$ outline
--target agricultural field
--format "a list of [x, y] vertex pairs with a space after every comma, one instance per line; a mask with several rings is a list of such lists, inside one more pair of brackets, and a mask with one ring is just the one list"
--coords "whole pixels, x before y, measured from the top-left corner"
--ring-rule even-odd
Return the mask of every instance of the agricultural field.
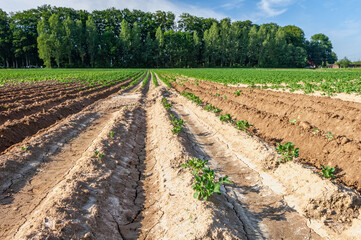
[[231, 69], [71, 69], [37, 69], [33, 70], [0, 70], [0, 219], [0, 239], [361, 239], [361, 175], [361, 103], [357, 101], [361, 92], [360, 70]]
[[292, 92], [297, 91], [301, 91], [307, 94], [317, 92], [321, 92], [325, 95], [334, 95], [338, 93], [353, 93], [357, 95], [361, 94], [361, 69], [321, 69], [317, 70], [301, 69], [220, 69], [214, 68], [212, 69], [180, 69], [166, 70], [170, 73], [182, 74], [189, 77], [193, 77], [197, 79], [212, 81], [225, 84], [243, 84], [262, 89], [268, 89], [287, 90]]

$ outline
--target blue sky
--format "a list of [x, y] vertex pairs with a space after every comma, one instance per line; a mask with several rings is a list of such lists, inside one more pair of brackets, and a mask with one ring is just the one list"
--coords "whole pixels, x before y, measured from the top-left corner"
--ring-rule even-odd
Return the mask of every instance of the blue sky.
[[282, 26], [289, 25], [295, 25], [302, 28], [308, 38], [317, 33], [323, 33], [330, 37], [334, 47], [334, 50], [340, 59], [346, 56], [352, 60], [361, 60], [361, 0], [265, 0], [186, 0], [182, 1], [178, 0], [71, 0], [1, 0], [0, 7], [7, 12], [16, 11], [32, 8], [44, 4], [71, 7], [77, 9], [85, 9], [89, 11], [97, 9], [101, 10], [111, 7], [120, 8], [139, 9], [145, 11], [154, 11], [158, 10], [171, 11], [178, 15], [184, 12], [188, 12], [194, 15], [205, 17], [213, 17], [218, 19], [229, 17], [233, 20], [250, 20], [258, 24], [273, 22]]

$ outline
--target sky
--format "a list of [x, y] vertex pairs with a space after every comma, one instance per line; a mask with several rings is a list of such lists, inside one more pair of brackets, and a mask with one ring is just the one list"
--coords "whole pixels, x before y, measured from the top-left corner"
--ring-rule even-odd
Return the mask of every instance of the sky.
[[70, 7], [76, 9], [84, 9], [89, 11], [106, 9], [112, 7], [119, 9], [136, 9], [153, 12], [157, 10], [171, 11], [177, 15], [186, 12], [201, 17], [208, 17], [220, 19], [228, 17], [235, 21], [238, 20], [250, 20], [254, 23], [259, 24], [274, 22], [281, 26], [290, 25], [295, 25], [303, 29], [308, 40], [313, 35], [319, 33], [323, 33], [329, 37], [333, 45], [335, 51], [339, 59], [346, 57], [354, 61], [361, 60], [361, 0], [182, 0], [184, 1], [176, 0], [0, 0], [0, 8], [7, 12], [13, 12], [25, 10], [45, 4], [49, 4], [55, 6]]

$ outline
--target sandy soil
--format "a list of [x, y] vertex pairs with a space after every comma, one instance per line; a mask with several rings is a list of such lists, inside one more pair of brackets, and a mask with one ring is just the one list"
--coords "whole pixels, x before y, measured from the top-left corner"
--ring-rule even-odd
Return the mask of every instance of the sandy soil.
[[[143, 89], [140, 84], [127, 91], [116, 91], [104, 99], [96, 100], [74, 113], [11, 146], [0, 155], [0, 239], [7, 239], [357, 239], [361, 238], [359, 208], [361, 204], [359, 194], [323, 179], [311, 170], [298, 163], [288, 163], [272, 169], [265, 168], [268, 161], [274, 161], [277, 156], [272, 145], [255, 136], [249, 136], [243, 132], [235, 131], [233, 126], [223, 123], [212, 113], [207, 112], [161, 84], [156, 88], [151, 81]], [[228, 175], [234, 183], [221, 188], [222, 195], [213, 196], [207, 202], [194, 199], [191, 186], [193, 179], [190, 171], [179, 166], [192, 157], [196, 157], [210, 160], [210, 165], [219, 176]], [[177, 135], [171, 132], [170, 112], [187, 121], [184, 131]], [[166, 111], [160, 102], [164, 96], [173, 104], [171, 112]]]
[[[203, 82], [196, 85], [192, 82], [182, 81], [181, 85], [174, 84], [178, 92], [189, 91], [200, 97], [204, 102], [209, 103], [223, 110], [222, 114], [230, 113], [236, 120], [247, 120], [254, 125], [252, 130], [254, 134], [274, 145], [278, 142], [293, 142], [300, 150], [300, 161], [320, 169], [322, 165], [328, 165], [337, 168], [337, 180], [361, 192], [361, 178], [358, 170], [361, 165], [360, 155], [361, 151], [361, 104], [311, 96], [252, 89], [239, 88], [242, 92], [239, 97], [234, 94], [235, 90], [219, 84], [207, 82]], [[327, 139], [330, 131], [332, 137]]]

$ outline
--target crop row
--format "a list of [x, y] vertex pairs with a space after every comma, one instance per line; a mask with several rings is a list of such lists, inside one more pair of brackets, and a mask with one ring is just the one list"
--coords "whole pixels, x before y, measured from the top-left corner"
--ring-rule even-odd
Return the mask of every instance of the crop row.
[[[192, 186], [194, 191], [193, 197], [200, 200], [206, 200], [215, 193], [221, 194], [220, 188], [222, 184], [232, 184], [232, 182], [228, 180], [228, 176], [223, 177], [219, 177], [217, 182], [215, 175], [215, 171], [205, 165], [208, 163], [208, 160], [203, 160], [198, 158], [194, 158], [189, 160], [184, 164], [181, 165], [181, 167], [190, 168], [194, 179]], [[182, 131], [185, 121], [180, 118], [178, 119], [174, 114], [170, 113], [171, 108], [172, 104], [168, 102], [166, 98], [162, 98], [162, 103], [164, 107], [170, 115], [172, 125], [173, 125], [172, 133], [177, 134]]]
[[101, 85], [109, 85], [113, 82], [120, 79], [133, 76], [136, 74], [140, 74], [144, 72], [144, 70], [130, 69], [106, 70], [101, 69], [84, 69], [80, 70], [68, 69], [44, 69], [40, 70], [38, 69], [36, 70], [0, 70], [0, 87], [9, 84], [16, 85], [20, 83], [34, 82], [50, 80], [55, 80], [60, 83], [67, 83], [78, 82], [83, 84], [92, 86]]
[[[216, 107], [210, 104], [204, 104], [200, 98], [194, 94], [190, 92], [183, 91], [180, 94], [193, 102], [198, 105], [203, 105], [203, 109], [207, 111], [215, 113], [219, 117], [220, 121], [229, 123], [234, 125], [236, 129], [247, 132], [250, 136], [253, 133], [249, 130], [252, 125], [246, 120], [241, 120], [237, 121], [233, 119], [233, 117], [229, 114], [220, 114], [223, 110]], [[283, 163], [287, 163], [285, 162], [291, 161], [295, 158], [299, 157], [299, 150], [292, 142], [288, 142], [283, 145], [280, 143], [278, 143], [275, 149], [280, 156], [277, 162]], [[330, 166], [326, 166], [326, 167], [322, 165], [322, 174], [324, 178], [328, 178], [335, 179], [334, 173], [336, 168], [331, 168]], [[241, 95], [240, 94], [240, 90], [233, 93], [237, 96]], [[331, 139], [333, 135], [332, 136], [330, 132], [326, 137]], [[182, 83], [177, 83], [180, 84]]]
[[361, 94], [361, 70], [357, 69], [337, 70], [323, 70], [293, 69], [167, 69], [159, 71], [160, 74], [170, 74], [171, 79], [172, 78], [183, 76], [204, 80], [227, 84], [245, 84], [251, 87], [266, 89], [280, 89], [293, 91], [300, 90], [307, 94], [317, 91], [321, 91], [325, 94], [332, 95], [338, 93], [352, 93]]

